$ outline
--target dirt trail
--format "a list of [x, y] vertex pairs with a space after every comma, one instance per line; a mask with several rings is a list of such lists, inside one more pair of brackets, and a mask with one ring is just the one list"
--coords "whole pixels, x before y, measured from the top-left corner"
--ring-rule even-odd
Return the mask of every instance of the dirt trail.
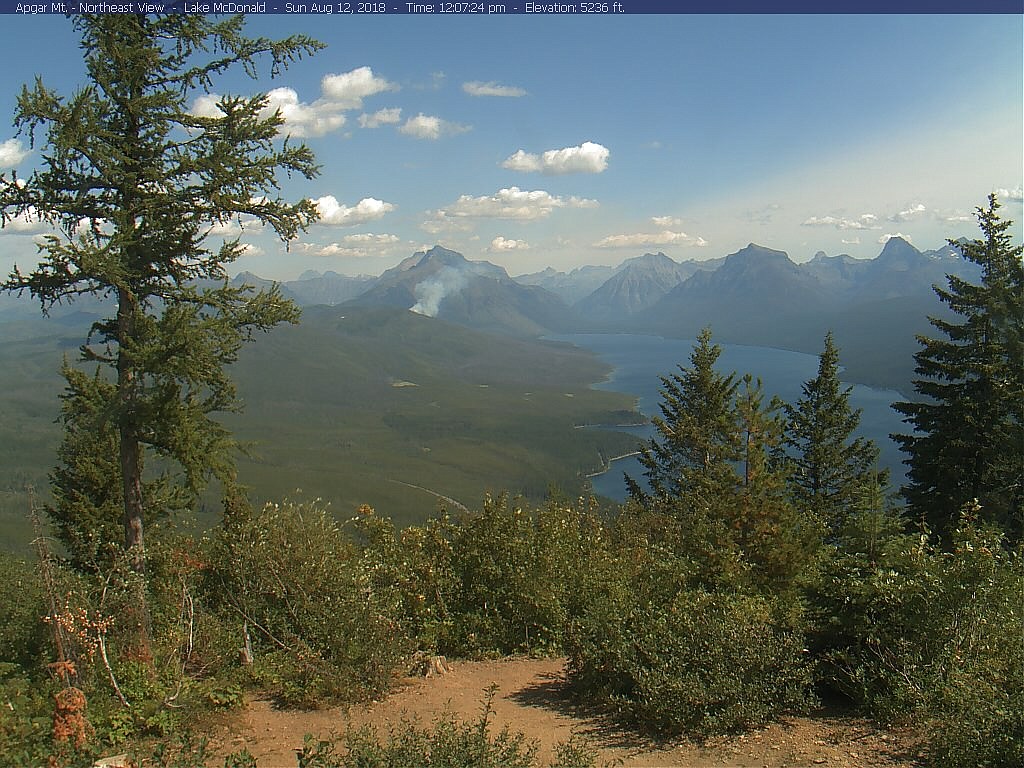
[[231, 726], [214, 739], [223, 753], [245, 747], [256, 757], [258, 768], [295, 768], [295, 748], [301, 745], [305, 732], [324, 737], [345, 731], [346, 725], [374, 724], [381, 732], [413, 715], [426, 725], [446, 710], [463, 720], [473, 721], [480, 715], [487, 687], [496, 685], [493, 703], [492, 733], [506, 725], [538, 743], [542, 765], [553, 761], [553, 747], [576, 733], [599, 750], [598, 764], [671, 768], [721, 766], [728, 768], [776, 768], [802, 766], [910, 768], [915, 765], [913, 741], [904, 734], [887, 732], [864, 720], [825, 715], [808, 718], [790, 718], [742, 736], [716, 740], [701, 747], [685, 741], [667, 745], [652, 743], [606, 719], [580, 710], [566, 694], [562, 659], [520, 659], [452, 663], [450, 673], [438, 677], [409, 679], [386, 700], [353, 707], [309, 712], [278, 711], [267, 701], [253, 701]]

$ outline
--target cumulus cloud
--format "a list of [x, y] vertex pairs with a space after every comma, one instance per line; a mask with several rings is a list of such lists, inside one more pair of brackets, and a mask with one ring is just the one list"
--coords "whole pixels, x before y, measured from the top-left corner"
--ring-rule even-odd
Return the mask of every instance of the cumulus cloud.
[[[1011, 189], [1003, 188], [999, 188], [993, 191], [998, 199], [1003, 202], [1024, 202], [1024, 186], [1018, 184], [1015, 188]], [[0, 145], [1, 150], [3, 145]]]
[[414, 117], [410, 118], [398, 129], [402, 133], [419, 139], [436, 140], [444, 136], [454, 135], [469, 131], [470, 127], [446, 121], [438, 117], [425, 115], [421, 113]]
[[23, 235], [48, 233], [53, 231], [53, 227], [46, 222], [39, 220], [38, 216], [35, 210], [30, 207], [20, 215], [9, 219], [4, 224], [3, 231], [12, 234], [18, 234]]
[[916, 204], [907, 209], [908, 210], [901, 211], [889, 217], [889, 220], [895, 222], [902, 222], [907, 221], [927, 211], [927, 208], [922, 204]]
[[395, 205], [373, 198], [364, 198], [352, 207], [339, 203], [335, 197], [329, 195], [313, 200], [320, 214], [318, 223], [330, 226], [339, 226], [346, 227], [359, 225], [370, 221], [379, 219], [395, 209]]
[[896, 233], [891, 233], [885, 234], [879, 237], [877, 241], [878, 243], [883, 245], [887, 243], [890, 239], [895, 238], [900, 238], [910, 243], [912, 242], [911, 238], [903, 233], [898, 232]]
[[280, 87], [267, 92], [268, 105], [265, 111], [267, 115], [279, 110], [285, 122], [284, 131], [296, 137], [319, 137], [340, 128], [346, 123], [346, 118], [333, 104], [325, 103], [319, 100], [310, 104], [301, 102], [296, 91], [286, 87]]
[[498, 236], [492, 240], [490, 245], [489, 250], [493, 252], [505, 252], [515, 250], [525, 250], [531, 247], [525, 240], [507, 239], [502, 236]]
[[400, 122], [401, 116], [401, 108], [385, 108], [371, 114], [364, 114], [359, 116], [359, 123], [362, 128], [376, 128], [382, 125], [389, 124], [394, 124]]
[[19, 139], [13, 138], [0, 143], [0, 170], [12, 169], [24, 160], [31, 154], [31, 150], [24, 147]]
[[684, 232], [676, 232], [665, 230], [660, 232], [611, 235], [602, 239], [594, 244], [594, 247], [605, 248], [643, 247], [650, 246], [677, 245], [697, 247], [704, 247], [708, 243], [701, 237], [691, 236]]
[[363, 244], [388, 245], [401, 242], [400, 238], [392, 234], [384, 234], [362, 233], [345, 236], [342, 241], [349, 244]]
[[363, 99], [385, 91], [398, 90], [396, 86], [385, 79], [375, 75], [370, 67], [364, 66], [343, 74], [329, 74], [324, 76], [321, 82], [321, 88], [324, 100], [329, 101], [341, 110], [361, 109]]
[[822, 217], [813, 216], [802, 222], [802, 226], [832, 226], [839, 230], [861, 230], [882, 229], [878, 222], [878, 218], [875, 214], [865, 213], [854, 219], [829, 215]]
[[661, 228], [666, 229], [673, 227], [678, 227], [682, 225], [682, 221], [677, 218], [668, 216], [656, 216], [651, 218], [652, 223]]
[[599, 205], [595, 200], [555, 196], [543, 190], [523, 191], [516, 186], [499, 190], [495, 195], [476, 197], [463, 195], [448, 207], [434, 212], [432, 219], [424, 223], [423, 228], [430, 232], [440, 231], [453, 225], [457, 227], [466, 219], [489, 218], [520, 220], [533, 220], [547, 218], [556, 208], [594, 208]]
[[502, 163], [502, 167], [511, 170], [525, 172], [538, 172], [548, 175], [557, 175], [573, 173], [602, 173], [607, 167], [607, 163], [610, 152], [607, 148], [599, 144], [587, 141], [578, 146], [546, 151], [540, 155], [528, 153], [521, 149], [509, 157]]
[[472, 96], [513, 97], [513, 98], [525, 96], [527, 92], [523, 89], [518, 87], [501, 85], [495, 82], [486, 82], [472, 81], [464, 83], [462, 87], [463, 91]]
[[[280, 131], [298, 137], [318, 137], [339, 129], [347, 122], [344, 112], [362, 108], [363, 99], [381, 92], [398, 89], [395, 85], [373, 73], [371, 67], [361, 67], [346, 73], [325, 75], [321, 81], [321, 97], [310, 103], [301, 101], [295, 89], [284, 87], [273, 89], [266, 94], [268, 104], [261, 114], [264, 118], [279, 110], [286, 123]], [[201, 95], [194, 100], [190, 111], [194, 116], [214, 118], [224, 115], [217, 105], [221, 97], [214, 93]]]
[[246, 231], [255, 231], [263, 228], [263, 224], [257, 217], [246, 215], [245, 216], [235, 217], [218, 222], [214, 222], [207, 231], [207, 235], [228, 238], [234, 238], [238, 237]]
[[242, 256], [256, 256], [265, 255], [265, 250], [257, 245], [245, 243], [240, 245], [242, 252]]
[[395, 247], [402, 242], [400, 238], [391, 234], [382, 234], [364, 233], [345, 236], [341, 241], [324, 245], [304, 244], [298, 246], [304, 253], [318, 257], [359, 258], [390, 256], [394, 253]]

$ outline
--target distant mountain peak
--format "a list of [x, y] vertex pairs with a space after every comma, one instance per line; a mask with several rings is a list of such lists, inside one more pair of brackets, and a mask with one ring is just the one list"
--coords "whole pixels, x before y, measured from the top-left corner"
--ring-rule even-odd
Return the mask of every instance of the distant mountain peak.
[[908, 266], [922, 257], [921, 252], [904, 238], [895, 236], [888, 239], [877, 259], [877, 263], [893, 265], [899, 264]]
[[726, 257], [725, 264], [732, 267], [742, 264], [756, 264], [775, 263], [796, 266], [786, 252], [769, 248], [750, 242], [746, 247]]
[[422, 266], [432, 262], [437, 262], [449, 266], [459, 266], [469, 262], [462, 254], [439, 245], [436, 245], [427, 251], [422, 253], [417, 266]]

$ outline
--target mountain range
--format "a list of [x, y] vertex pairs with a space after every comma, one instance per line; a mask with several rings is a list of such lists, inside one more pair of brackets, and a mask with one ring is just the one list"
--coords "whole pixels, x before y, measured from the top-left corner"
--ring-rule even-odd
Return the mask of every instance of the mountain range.
[[[346, 300], [353, 306], [390, 306], [440, 318], [479, 330], [520, 337], [573, 332], [641, 333], [688, 339], [709, 325], [718, 341], [819, 352], [825, 332], [833, 330], [849, 380], [909, 391], [917, 345], [915, 334], [929, 333], [928, 315], [942, 315], [944, 310], [931, 288], [951, 273], [975, 281], [980, 276], [977, 267], [962, 259], [954, 245], [922, 252], [900, 237], [890, 238], [875, 259], [861, 259], [820, 253], [799, 265], [784, 252], [753, 244], [729, 255], [708, 260], [678, 262], [659, 252], [626, 260], [617, 267], [586, 266], [567, 273], [551, 270], [511, 278], [505, 269], [484, 261], [469, 261], [458, 253], [439, 246], [413, 255], [375, 279], [349, 278], [361, 284], [332, 281], [350, 291], [366, 286], [357, 297]], [[303, 304], [317, 278], [306, 277], [301, 296], [293, 281], [283, 285]]]
[[[398, 308], [487, 332], [523, 338], [558, 333], [587, 332], [641, 333], [692, 339], [704, 326], [710, 326], [717, 341], [775, 347], [817, 353], [827, 330], [834, 332], [849, 380], [909, 391], [917, 334], [930, 332], [927, 316], [944, 314], [931, 288], [951, 273], [976, 282], [978, 267], [962, 259], [953, 245], [922, 252], [904, 239], [892, 237], [874, 260], [819, 253], [807, 262], [796, 264], [786, 252], [752, 244], [725, 257], [678, 262], [659, 252], [625, 260], [618, 266], [584, 266], [567, 273], [551, 269], [514, 278], [503, 268], [485, 261], [473, 261], [440, 245], [414, 254], [377, 277], [310, 272], [280, 285], [283, 294], [303, 306], [338, 305]], [[39, 310], [32, 302], [0, 294], [0, 321], [4, 321], [6, 337], [17, 335], [18, 320]], [[51, 317], [81, 320], [104, 312], [102, 300], [87, 296], [68, 307], [53, 307]], [[271, 282], [244, 272], [232, 281], [262, 287]]]

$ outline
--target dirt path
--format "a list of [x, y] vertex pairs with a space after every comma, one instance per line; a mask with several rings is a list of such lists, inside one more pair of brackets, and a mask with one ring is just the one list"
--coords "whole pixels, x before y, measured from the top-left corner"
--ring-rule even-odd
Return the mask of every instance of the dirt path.
[[580, 711], [565, 694], [562, 659], [521, 659], [453, 663], [450, 673], [439, 677], [411, 679], [386, 700], [356, 707], [309, 712], [278, 711], [265, 701], [254, 701], [216, 741], [223, 752], [246, 748], [256, 757], [259, 768], [295, 768], [295, 748], [301, 745], [305, 732], [324, 737], [343, 732], [347, 725], [373, 724], [382, 731], [412, 715], [426, 725], [446, 710], [463, 720], [475, 721], [481, 711], [487, 687], [497, 685], [493, 703], [492, 733], [506, 725], [538, 743], [542, 765], [553, 761], [553, 747], [577, 733], [599, 750], [598, 764], [675, 768], [717, 766], [748, 768], [803, 766], [909, 768], [913, 765], [913, 742], [903, 734], [885, 732], [867, 721], [826, 715], [810, 718], [791, 718], [739, 737], [717, 740], [701, 747], [685, 742], [666, 745], [653, 744], [605, 719]]

